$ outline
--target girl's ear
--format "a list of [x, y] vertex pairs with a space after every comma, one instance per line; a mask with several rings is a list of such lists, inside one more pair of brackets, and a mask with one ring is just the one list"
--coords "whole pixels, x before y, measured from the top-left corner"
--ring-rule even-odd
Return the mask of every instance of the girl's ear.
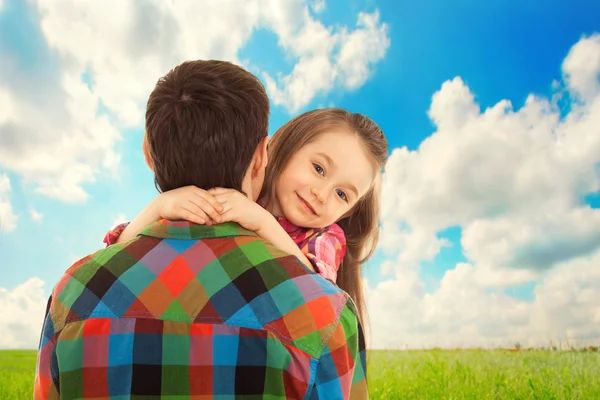
[[152, 159], [151, 159], [148, 147], [147, 136], [146, 132], [144, 132], [143, 143], [142, 148], [143, 146], [143, 151], [145, 159], [146, 162], [149, 168], [153, 171], [153, 166]]

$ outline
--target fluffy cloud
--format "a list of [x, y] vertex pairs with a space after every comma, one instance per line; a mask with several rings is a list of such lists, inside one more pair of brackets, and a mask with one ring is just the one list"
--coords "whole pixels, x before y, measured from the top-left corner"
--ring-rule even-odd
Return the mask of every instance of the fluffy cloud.
[[[583, 38], [573, 46], [562, 65], [563, 79], [556, 85], [552, 100], [530, 95], [518, 111], [506, 99], [483, 111], [474, 100], [474, 95], [459, 77], [445, 83], [432, 98], [429, 115], [438, 129], [414, 151], [403, 148], [393, 150], [385, 175], [383, 203], [383, 225], [381, 247], [391, 258], [383, 263], [382, 270], [393, 275], [391, 279], [367, 289], [373, 336], [372, 346], [378, 348], [401, 347], [512, 346], [516, 343], [535, 346], [549, 345], [551, 341], [581, 345], [597, 343], [600, 338], [600, 211], [583, 204], [582, 197], [600, 190], [600, 35]], [[420, 276], [419, 261], [433, 260], [442, 247], [450, 244], [437, 236], [440, 231], [457, 225], [462, 231], [461, 245], [468, 261], [446, 272], [437, 289], [428, 291]], [[534, 284], [533, 301], [519, 300], [508, 294], [506, 287], [529, 282]], [[570, 100], [570, 109], [562, 116], [557, 103]]]
[[390, 44], [387, 24], [379, 22], [379, 11], [370, 14], [359, 12], [357, 23], [357, 28], [353, 31], [343, 28], [337, 31], [312, 18], [306, 8], [294, 10], [282, 1], [267, 18], [279, 35], [279, 43], [291, 56], [298, 60], [290, 74], [278, 77], [276, 82], [269, 73], [264, 74], [267, 88], [274, 104], [283, 104], [292, 112], [299, 110], [318, 94], [325, 93], [337, 86], [351, 90], [361, 86], [368, 79], [371, 67], [383, 58]]
[[325, 9], [326, 5], [324, 0], [313, 0], [311, 4], [311, 8], [315, 13], [319, 13], [323, 11]]
[[47, 296], [44, 292], [43, 288], [44, 282], [39, 279], [34, 277], [16, 287], [11, 291], [4, 288], [0, 287], [0, 309], [2, 309], [2, 313], [0, 313], [0, 349], [36, 349], [38, 345], [47, 302]]
[[565, 76], [565, 80], [570, 88], [572, 93], [584, 101], [588, 101], [594, 99], [600, 92], [600, 83], [598, 76], [600, 61], [600, 35], [596, 35], [580, 41], [572, 48], [562, 67]]
[[[81, 72], [89, 72], [93, 78], [93, 89], [99, 96], [103, 104], [117, 116], [121, 122], [130, 125], [140, 123], [146, 98], [157, 78], [185, 59], [211, 58], [224, 59], [239, 63], [238, 53], [256, 29], [266, 29], [274, 32], [286, 56], [296, 59], [292, 75], [284, 78], [278, 86], [270, 79], [269, 90], [275, 102], [295, 110], [308, 104], [316, 94], [331, 88], [325, 81], [334, 82], [339, 71], [343, 87], [354, 88], [364, 83], [369, 74], [369, 68], [383, 57], [389, 45], [387, 25], [379, 21], [379, 13], [359, 13], [356, 30], [325, 25], [313, 17], [305, 1], [282, 2], [275, 0], [256, 0], [243, 2], [181, 1], [175, 3], [159, 1], [137, 2], [132, 1], [116, 2], [118, 10], [99, 4], [85, 6], [74, 0], [59, 3], [49, 0], [37, 0], [42, 28], [49, 45], [70, 62], [71, 67]], [[323, 74], [320, 69], [312, 81], [313, 66], [330, 65], [326, 78], [317, 76]], [[211, 15], [199, 24], [199, 15]], [[325, 2], [312, 5], [321, 10]]]
[[[419, 260], [432, 259], [445, 242], [435, 235], [447, 227], [460, 226], [463, 230], [462, 244], [467, 257], [478, 269], [503, 270], [503, 284], [516, 283], [532, 275], [518, 270], [541, 271], [567, 260], [591, 254], [600, 247], [600, 210], [591, 209], [580, 201], [583, 196], [600, 190], [600, 177], [597, 166], [600, 161], [600, 88], [597, 81], [600, 70], [600, 35], [582, 39], [570, 51], [563, 64], [564, 83], [552, 100], [530, 95], [521, 109], [515, 110], [507, 99], [485, 110], [475, 103], [473, 94], [459, 77], [445, 83], [433, 96], [429, 114], [438, 129], [414, 151], [403, 148], [393, 150], [387, 169], [384, 188], [382, 245], [384, 249], [400, 248], [401, 263], [417, 264]], [[561, 118], [556, 101], [567, 95], [577, 98], [567, 115]]]
[[71, 70], [57, 71], [50, 77], [42, 75], [24, 77], [15, 63], [9, 61], [0, 65], [0, 129], [2, 133], [0, 151], [0, 166], [20, 174], [25, 184], [33, 184], [37, 193], [67, 201], [82, 201], [88, 197], [81, 184], [94, 183], [99, 175], [116, 173], [120, 158], [114, 146], [120, 139], [119, 132], [106, 116], [96, 114], [100, 103], [98, 96], [82, 81], [78, 72]]
[[511, 347], [518, 343], [524, 346], [548, 346], [553, 342], [562, 345], [584, 346], [597, 343], [600, 338], [600, 269], [600, 251], [595, 255], [560, 264], [544, 275], [535, 288], [533, 301], [518, 300], [500, 291], [490, 291], [480, 284], [476, 265], [461, 263], [444, 275], [439, 288], [432, 293], [426, 293], [417, 270], [400, 266], [396, 270], [395, 278], [368, 289], [367, 294], [372, 336], [370, 343], [371, 348], [490, 347]]
[[[300, 1], [254, 0], [244, 2], [184, 1], [112, 1], [110, 7], [103, 3], [84, 4], [79, 1], [33, 0], [31, 4], [40, 21], [40, 29], [48, 48], [38, 54], [43, 60], [43, 70], [26, 75], [11, 54], [4, 56], [0, 71], [0, 128], [3, 133], [0, 149], [0, 167], [18, 173], [37, 193], [67, 201], [84, 201], [88, 195], [84, 186], [118, 173], [120, 160], [119, 147], [121, 129], [141, 126], [145, 101], [157, 78], [185, 59], [225, 59], [244, 65], [254, 71], [251, 61], [238, 60], [238, 53], [256, 29], [266, 29], [275, 33], [284, 52], [293, 62], [293, 71], [289, 76], [272, 78], [265, 72], [266, 86], [274, 102], [294, 112], [308, 104], [316, 95], [326, 93], [335, 86], [352, 89], [364, 83], [375, 63], [383, 57], [389, 45], [387, 26], [380, 21], [377, 10], [372, 14], [359, 13], [356, 29], [324, 25], [308, 12], [312, 3]], [[312, 8], [322, 9], [323, 3], [316, 2]]]
[[12, 208], [9, 197], [11, 191], [10, 180], [6, 174], [2, 174], [0, 177], [0, 231], [9, 232], [15, 229], [18, 217], [14, 214]]

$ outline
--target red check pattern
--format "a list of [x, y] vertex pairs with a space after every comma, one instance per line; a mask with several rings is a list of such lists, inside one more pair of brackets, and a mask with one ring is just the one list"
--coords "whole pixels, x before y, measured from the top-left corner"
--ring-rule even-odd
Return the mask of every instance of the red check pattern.
[[40, 341], [34, 393], [34, 399], [212, 399], [216, 398], [289, 399], [368, 398], [364, 339], [354, 305], [348, 295], [326, 279], [310, 271], [295, 258], [271, 246], [253, 233], [231, 223], [209, 227], [180, 222], [161, 221], [151, 225], [134, 240], [111, 246], [77, 262], [66, 272], [52, 291]]

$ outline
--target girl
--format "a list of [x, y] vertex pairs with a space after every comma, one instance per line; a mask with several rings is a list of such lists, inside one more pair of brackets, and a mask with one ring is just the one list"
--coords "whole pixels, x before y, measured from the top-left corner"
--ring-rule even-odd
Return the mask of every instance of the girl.
[[159, 195], [130, 225], [122, 224], [105, 237], [107, 245], [132, 239], [148, 224], [162, 218], [173, 220], [182, 219], [201, 224], [212, 224], [233, 221], [271, 242], [277, 247], [297, 256], [306, 266], [335, 283], [354, 299], [360, 318], [364, 321], [365, 307], [359, 266], [372, 256], [378, 241], [379, 197], [380, 172], [387, 160], [388, 154], [387, 142], [381, 129], [370, 119], [360, 114], [353, 114], [345, 110], [330, 108], [307, 112], [289, 121], [274, 134], [268, 148], [269, 161], [266, 169], [264, 185], [257, 204], [235, 190], [216, 188], [205, 191], [193, 186], [173, 190]]

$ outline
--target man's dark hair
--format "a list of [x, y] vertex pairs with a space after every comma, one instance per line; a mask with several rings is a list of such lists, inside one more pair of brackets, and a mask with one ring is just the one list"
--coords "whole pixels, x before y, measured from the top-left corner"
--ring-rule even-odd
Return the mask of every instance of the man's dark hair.
[[146, 114], [146, 131], [148, 148], [154, 172], [157, 189], [162, 192], [193, 184], [206, 190], [214, 187], [232, 188], [240, 191], [243, 179], [257, 146], [268, 134], [269, 102], [264, 86], [255, 76], [242, 68], [229, 62], [212, 60], [186, 61], [170, 71], [158, 81], [148, 100]]

